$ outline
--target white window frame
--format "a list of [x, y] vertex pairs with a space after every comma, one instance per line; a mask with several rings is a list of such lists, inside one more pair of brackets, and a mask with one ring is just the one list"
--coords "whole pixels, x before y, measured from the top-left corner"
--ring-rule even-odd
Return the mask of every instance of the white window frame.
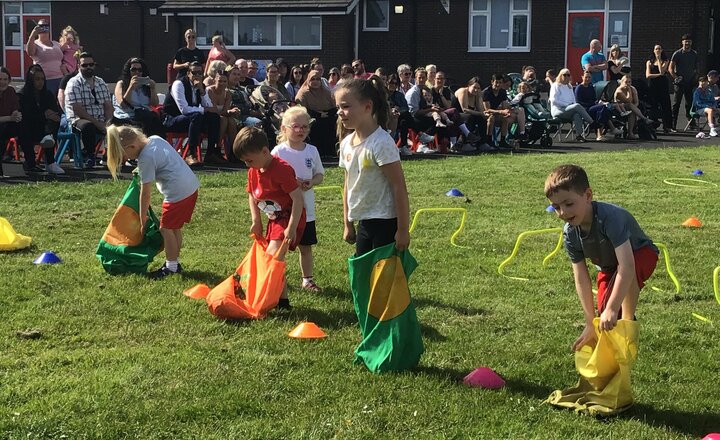
[[[277, 14], [266, 13], [246, 14], [193, 14], [193, 21], [194, 29], [197, 29], [197, 16], [203, 17], [215, 15], [225, 17], [233, 17], [233, 28], [235, 44], [226, 46], [228, 49], [245, 50], [322, 50], [323, 24], [322, 15], [311, 13]], [[238, 17], [248, 17], [249, 16], [275, 16], [276, 20], [276, 40], [277, 44], [273, 46], [265, 45], [239, 45], [238, 24]], [[320, 40], [319, 45], [315, 46], [309, 45], [300, 46], [292, 45], [282, 45], [282, 34], [281, 23], [284, 16], [292, 17], [301, 16], [307, 16], [319, 19], [320, 27], [319, 31], [320, 35]], [[211, 43], [203, 45], [198, 44], [197, 47], [204, 50], [208, 50], [212, 47]]]
[[363, 13], [363, 31], [370, 32], [384, 32], [389, 31], [390, 19], [390, 10], [391, 4], [390, 6], [391, 1], [388, 0], [386, 4], [387, 6], [386, 14], [387, 18], [387, 27], [367, 27], [367, 20], [368, 0], [365, 0], [364, 4]]
[[[492, 25], [491, 17], [492, 17], [492, 0], [487, 0], [488, 9], [484, 11], [473, 11], [473, 1], [469, 0], [469, 7], [468, 34], [468, 52], [474, 53], [489, 52], [530, 52], [531, 44], [532, 14], [532, 0], [528, 0], [528, 6], [527, 10], [518, 10], [514, 9], [514, 1], [510, 2], [511, 6], [509, 14], [508, 31], [508, 44], [506, 48], [490, 48], [490, 37]], [[527, 41], [525, 46], [512, 46], [513, 26], [513, 21], [515, 16], [527, 16]], [[487, 16], [486, 39], [486, 46], [473, 46], [472, 35], [473, 37], [473, 18], [476, 16]]]

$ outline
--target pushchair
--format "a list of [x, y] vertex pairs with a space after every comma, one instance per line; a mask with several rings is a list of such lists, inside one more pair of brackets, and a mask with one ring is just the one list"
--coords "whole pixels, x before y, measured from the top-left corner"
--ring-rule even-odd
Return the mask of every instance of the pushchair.
[[268, 138], [271, 150], [276, 144], [276, 139], [280, 129], [283, 114], [290, 106], [294, 105], [294, 101], [284, 99], [283, 95], [276, 89], [270, 86], [264, 85], [248, 86], [247, 88], [251, 102], [255, 108], [263, 114], [262, 123], [262, 127]]
[[526, 94], [520, 104], [526, 113], [526, 129], [527, 139], [522, 143], [526, 145], [534, 145], [539, 141], [541, 148], [551, 148], [553, 143], [552, 136], [558, 129], [562, 122], [554, 118], [543, 104], [538, 93], [534, 92]]

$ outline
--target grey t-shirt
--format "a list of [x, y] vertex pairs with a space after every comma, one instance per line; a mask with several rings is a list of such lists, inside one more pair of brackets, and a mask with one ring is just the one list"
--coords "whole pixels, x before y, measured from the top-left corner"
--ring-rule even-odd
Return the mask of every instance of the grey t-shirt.
[[699, 58], [696, 51], [692, 50], [685, 52], [681, 49], [679, 49], [673, 53], [671, 60], [675, 63], [676, 67], [675, 70], [677, 75], [683, 76], [683, 83], [695, 83], [698, 77], [697, 70]]
[[652, 241], [643, 231], [633, 216], [623, 208], [612, 204], [592, 201], [593, 211], [593, 219], [591, 230], [585, 235], [579, 226], [572, 226], [565, 223], [563, 235], [565, 248], [573, 264], [588, 258], [603, 271], [611, 272], [616, 270], [617, 264], [615, 248], [629, 240], [633, 251], [649, 245], [657, 252], [659, 252]]
[[140, 173], [141, 182], [145, 184], [155, 181], [159, 191], [164, 197], [164, 201], [171, 203], [178, 202], [193, 194], [199, 187], [199, 182], [196, 176], [182, 158], [165, 139], [158, 136], [150, 136], [147, 143], [138, 156], [138, 166]]

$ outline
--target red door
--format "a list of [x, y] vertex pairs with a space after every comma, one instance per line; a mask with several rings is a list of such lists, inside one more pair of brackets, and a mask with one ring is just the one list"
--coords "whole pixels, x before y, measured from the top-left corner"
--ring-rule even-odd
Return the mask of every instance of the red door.
[[572, 72], [572, 83], [580, 82], [582, 74], [581, 58], [589, 49], [591, 40], [596, 39], [602, 42], [604, 41], [604, 12], [588, 12], [576, 13], [572, 12], [568, 14], [566, 60], [566, 67]]

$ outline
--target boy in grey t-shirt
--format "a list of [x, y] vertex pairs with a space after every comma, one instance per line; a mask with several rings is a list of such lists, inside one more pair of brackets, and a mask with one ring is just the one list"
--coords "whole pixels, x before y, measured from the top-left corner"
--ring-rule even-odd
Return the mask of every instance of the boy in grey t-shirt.
[[552, 171], [545, 183], [545, 193], [560, 218], [566, 222], [563, 233], [565, 248], [571, 258], [576, 288], [585, 316], [585, 329], [573, 345], [574, 350], [579, 350], [585, 345], [592, 345], [596, 338], [593, 323], [595, 316], [593, 301], [592, 284], [585, 259], [589, 259], [600, 268], [597, 280], [597, 305], [600, 316], [599, 331], [610, 330], [616, 326], [618, 319], [634, 320], [640, 290], [654, 271], [658, 258], [658, 251], [652, 241], [643, 231], [633, 216], [623, 208], [611, 204], [594, 201], [586, 172], [578, 165], [563, 165]]

